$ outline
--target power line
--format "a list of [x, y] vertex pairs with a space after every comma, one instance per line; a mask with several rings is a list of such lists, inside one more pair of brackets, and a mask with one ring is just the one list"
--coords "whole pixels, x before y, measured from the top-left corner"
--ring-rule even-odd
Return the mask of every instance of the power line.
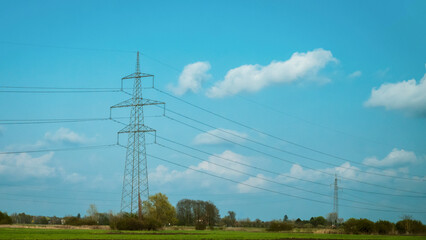
[[[221, 159], [227, 161], [235, 163], [239, 165], [247, 167], [276, 175], [302, 181], [319, 185], [329, 187], [329, 184], [327, 184], [315, 181], [304, 179], [281, 173], [254, 166], [249, 164], [244, 163], [237, 161], [215, 154], [186, 145], [170, 139], [161, 136], [157, 134], [155, 138], [161, 139], [174, 144], [202, 153], [209, 156], [213, 156]], [[368, 191], [360, 189], [356, 189], [344, 187], [340, 187], [338, 188], [348, 190], [350, 191], [366, 193], [371, 194], [382, 195], [396, 197], [422, 198], [425, 198], [426, 196], [408, 195], [400, 195], [388, 193], [383, 193], [375, 191], [375, 192]]]
[[120, 90], [69, 90], [71, 91], [63, 90], [20, 90], [0, 90], [0, 92], [5, 93], [39, 93], [43, 94], [54, 93], [108, 93], [123, 92]]
[[[404, 177], [393, 176], [385, 174], [366, 171], [358, 169], [355, 169], [338, 165], [324, 161], [305, 156], [305, 155], [295, 153], [288, 151], [257, 141], [251, 139], [234, 133], [208, 124], [182, 114], [178, 113], [178, 112], [167, 109], [167, 111], [200, 124], [225, 133], [256, 144], [272, 149], [291, 155], [298, 157], [332, 166], [351, 170], [361, 172], [368, 174], [381, 176], [393, 178], [397, 179], [401, 179], [413, 181], [423, 181], [423, 180]], [[371, 166], [361, 163], [355, 161], [347, 160], [358, 165], [362, 165], [366, 166], [371, 167]], [[373, 167], [382, 170], [385, 170], [381, 168]]]
[[[220, 176], [207, 172], [203, 171], [187, 166], [177, 163], [158, 157], [148, 154], [147, 155], [147, 156], [178, 166], [183, 168], [188, 169], [208, 175], [217, 178], [229, 181], [234, 183], [243, 185], [248, 187], [265, 191], [278, 194], [292, 197], [309, 201], [314, 202], [330, 205], [330, 202], [327, 202], [309, 198], [299, 196], [282, 192], [269, 189], [241, 182], [228, 178]], [[341, 206], [360, 209], [375, 211], [388, 212], [396, 212], [400, 213], [402, 211], [379, 209], [362, 207], [343, 205], [339, 205]], [[403, 211], [405, 213], [424, 213], [426, 212], [418, 211]]]
[[[0, 125], [15, 125], [36, 124], [44, 124], [63, 123], [83, 122], [100, 121], [107, 121], [109, 120], [114, 121], [114, 119], [127, 119], [130, 117], [115, 117], [113, 118], [85, 118], [63, 119], [0, 119]], [[163, 117], [163, 115], [153, 115], [149, 116], [144, 116], [147, 118], [152, 118]]]
[[[112, 87], [54, 87], [28, 86], [0, 86], [0, 88], [13, 89], [30, 89], [49, 90], [120, 90], [120, 88]], [[129, 88], [124, 88], [127, 89], [131, 89]]]
[[[310, 125], [318, 127], [325, 129], [334, 131], [338, 133], [346, 135], [352, 137], [363, 139], [374, 143], [378, 143], [383, 145], [389, 145], [387, 144], [381, 143], [361, 136], [357, 136], [346, 132], [316, 123], [299, 117], [282, 111], [272, 107], [266, 104], [261, 103], [245, 97], [241, 96], [241, 94], [234, 94], [234, 95], [243, 100], [247, 102], [253, 103], [274, 112], [279, 113], [286, 116], [294, 118], [300, 121], [302, 121]], [[144, 55], [148, 58], [179, 73], [181, 73], [181, 70], [161, 60], [156, 59], [156, 58], [143, 54]]]
[[[250, 177], [262, 180], [268, 182], [294, 189], [301, 191], [310, 193], [330, 198], [332, 196], [318, 192], [313, 191], [303, 188], [287, 184], [256, 175], [252, 174], [239, 170], [216, 163], [212, 161], [203, 159], [201, 158], [184, 152], [164, 145], [163, 144], [155, 143], [159, 146], [190, 157], [204, 162], [208, 162], [208, 163], [222, 168], [225, 169], [239, 173]], [[375, 205], [381, 207], [393, 208], [393, 209], [397, 208], [402, 210], [406, 210], [407, 209], [403, 209], [393, 206], [390, 207], [382, 205], [382, 206], [375, 204], [370, 203], [372, 202], [365, 202], [353, 200], [342, 198], [339, 199], [341, 200], [354, 203], [371, 205]]]
[[110, 49], [98, 48], [78, 47], [63, 46], [57, 45], [40, 44], [28, 43], [19, 42], [5, 41], [0, 41], [1, 44], [16, 45], [20, 46], [37, 47], [53, 48], [64, 49], [76, 50], [87, 51], [97, 51], [112, 52], [116, 52], [131, 53], [133, 54], [137, 52], [135, 51], [126, 50], [116, 49]]
[[[242, 147], [259, 153], [287, 163], [296, 164], [298, 165], [314, 171], [333, 176], [333, 174], [322, 170], [315, 169], [311, 167], [304, 165], [282, 158], [276, 156], [259, 150], [253, 148], [222, 137], [205, 131], [201, 129], [186, 123], [173, 118], [169, 116], [164, 116], [167, 118], [183, 125], [197, 130], [213, 136]], [[397, 189], [380, 185], [369, 182], [366, 182], [351, 178], [345, 177], [340, 177], [343, 179], [349, 180], [368, 185], [394, 190], [405, 192], [420, 194], [425, 194], [425, 193], [401, 189]]]
[[117, 144], [106, 144], [108, 145], [103, 145], [85, 146], [81, 147], [65, 148], [49, 149], [35, 150], [17, 151], [0, 152], [0, 155], [11, 154], [29, 153], [48, 152], [68, 151], [83, 150], [94, 149], [105, 148], [110, 147], [117, 146]]
[[[67, 205], [83, 205], [87, 206], [87, 204], [72, 202], [59, 202], [43, 201], [33, 200], [27, 199], [29, 200], [23, 199], [18, 199], [4, 198], [0, 198], [0, 200], [18, 201], [29, 202], [46, 203], [52, 204]], [[95, 204], [98, 206], [115, 206], [115, 204]]]
[[[182, 102], [193, 107], [203, 111], [220, 118], [235, 124], [251, 130], [261, 134], [272, 138], [298, 147], [317, 153], [323, 155], [338, 159], [345, 161], [352, 162], [351, 160], [332, 154], [305, 146], [301, 144], [296, 143], [292, 141], [281, 138], [257, 129], [249, 126], [247, 125], [231, 119], [222, 115], [211, 111], [205, 108], [199, 106], [180, 98], [154, 87], [154, 91], [155, 90], [166, 95]], [[368, 166], [371, 167], [373, 166]], [[423, 181], [425, 180], [420, 180]]]
[[18, 194], [4, 193], [0, 192], [0, 195], [16, 196], [21, 197], [29, 197], [36, 198], [53, 199], [59, 199], [68, 200], [85, 201], [97, 201], [114, 202], [118, 202], [119, 200], [100, 199], [88, 199], [70, 198], [59, 197], [49, 196], [44, 196], [46, 195], [40, 196], [28, 195], [22, 194]]

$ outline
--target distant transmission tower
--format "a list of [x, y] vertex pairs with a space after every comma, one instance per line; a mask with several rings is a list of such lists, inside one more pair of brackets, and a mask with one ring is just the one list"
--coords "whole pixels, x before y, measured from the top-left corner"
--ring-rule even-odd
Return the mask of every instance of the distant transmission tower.
[[123, 182], [121, 204], [121, 212], [136, 213], [140, 212], [141, 201], [148, 199], [149, 195], [148, 176], [146, 151], [145, 136], [146, 132], [155, 132], [155, 130], [149, 127], [144, 125], [144, 117], [143, 106], [150, 105], [165, 104], [162, 102], [142, 98], [142, 78], [152, 78], [152, 83], [154, 80], [154, 75], [140, 73], [139, 52], [137, 52], [136, 72], [127, 76], [122, 78], [121, 83], [122, 89], [123, 91], [123, 80], [130, 79], [134, 79], [132, 98], [111, 107], [111, 111], [114, 108], [122, 108], [127, 107], [131, 108], [129, 124], [118, 132], [117, 142], [120, 134], [127, 133], [128, 138]]
[[334, 212], [336, 216], [335, 215], [336, 219], [336, 223], [337, 223], [338, 217], [338, 181], [337, 174], [335, 174], [334, 189], [334, 197], [333, 212]]

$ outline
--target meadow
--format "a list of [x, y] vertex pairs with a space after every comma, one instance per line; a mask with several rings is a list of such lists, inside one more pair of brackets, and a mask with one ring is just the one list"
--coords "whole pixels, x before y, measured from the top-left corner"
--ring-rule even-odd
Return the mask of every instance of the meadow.
[[411, 236], [389, 235], [359, 235], [337, 234], [293, 233], [257, 231], [246, 231], [243, 229], [235, 231], [223, 230], [207, 230], [203, 231], [187, 230], [173, 230], [151, 231], [119, 231], [96, 229], [56, 229], [34, 228], [0, 228], [0, 239], [376, 239], [391, 240], [395, 239], [408, 240], [415, 240], [426, 239], [426, 236]]

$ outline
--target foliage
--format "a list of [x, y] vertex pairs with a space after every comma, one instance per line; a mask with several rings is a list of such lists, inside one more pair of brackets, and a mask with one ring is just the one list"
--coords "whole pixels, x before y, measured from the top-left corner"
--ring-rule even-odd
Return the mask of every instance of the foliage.
[[47, 217], [43, 216], [34, 216], [33, 219], [33, 223], [36, 224], [47, 224], [49, 223], [49, 219]]
[[118, 230], [156, 230], [160, 228], [162, 224], [155, 219], [151, 218], [147, 218], [147, 217], [142, 220], [140, 220], [133, 216], [113, 216], [110, 220], [110, 225], [111, 229]]
[[195, 229], [198, 230], [205, 230], [207, 225], [206, 224], [205, 222], [199, 221], [201, 222], [197, 222], [195, 225]]
[[12, 224], [12, 218], [9, 216], [8, 215], [5, 211], [3, 214], [0, 210], [0, 224]]
[[375, 231], [379, 234], [391, 234], [393, 231], [395, 226], [396, 225], [388, 221], [382, 220], [380, 220], [375, 223]]
[[166, 195], [161, 193], [157, 193], [157, 194], [149, 196], [148, 200], [143, 202], [143, 212], [144, 218], [154, 219], [162, 224], [163, 226], [168, 224], [169, 225], [173, 224], [177, 222], [175, 209], [170, 203]]
[[208, 201], [194, 200], [184, 199], [179, 201], [176, 207], [178, 223], [180, 225], [190, 226], [191, 225], [195, 225], [200, 222], [204, 222], [207, 225], [211, 227], [215, 226], [220, 220], [219, 210], [212, 202]]
[[96, 222], [100, 221], [99, 220], [99, 213], [95, 204], [91, 204], [90, 203], [89, 208], [86, 212], [87, 212], [87, 217]]
[[33, 219], [33, 216], [25, 214], [26, 213], [18, 213], [20, 214], [15, 213], [11, 215], [11, 216], [13, 223], [24, 224], [31, 224]]
[[408, 219], [407, 219], [397, 222], [395, 227], [399, 234], [415, 234], [426, 233], [426, 226], [423, 225], [421, 221]]
[[288, 222], [272, 221], [269, 226], [266, 230], [269, 231], [291, 231], [293, 229], [293, 225], [292, 224]]
[[69, 217], [64, 217], [65, 223], [67, 225], [77, 226], [88, 225], [97, 225], [97, 222], [95, 220], [88, 218], [80, 218], [72, 216], [67, 216]]
[[316, 217], [311, 217], [310, 222], [314, 227], [320, 226], [320, 225], [324, 226], [327, 225], [327, 221], [324, 217], [320, 216]]
[[237, 225], [240, 227], [251, 227], [262, 228], [266, 227], [266, 223], [260, 220], [261, 219], [257, 219], [253, 221], [252, 221], [248, 218], [246, 219], [244, 219], [238, 220]]
[[374, 222], [371, 221], [367, 219], [357, 219], [351, 218], [347, 220], [343, 225], [345, 233], [359, 234], [361, 233], [366, 234], [370, 234], [374, 232], [375, 226]]
[[231, 227], [235, 227], [237, 222], [236, 219], [236, 213], [232, 211], [228, 211], [228, 215], [223, 218], [222, 217], [222, 221], [226, 226]]

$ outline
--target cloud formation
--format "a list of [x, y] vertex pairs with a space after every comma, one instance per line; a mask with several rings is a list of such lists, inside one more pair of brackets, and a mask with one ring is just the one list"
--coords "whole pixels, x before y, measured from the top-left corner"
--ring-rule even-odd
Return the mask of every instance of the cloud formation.
[[[249, 177], [248, 179], [237, 185], [237, 190], [238, 188], [239, 193], [250, 193], [262, 191], [264, 190], [258, 189], [265, 187], [267, 184], [266, 177], [262, 174], [257, 174], [256, 177]], [[254, 188], [254, 187], [258, 187], [258, 188]]]
[[426, 73], [418, 84], [415, 79], [408, 80], [395, 83], [385, 83], [381, 85], [378, 89], [374, 88], [372, 89], [370, 98], [365, 102], [365, 106], [370, 107], [385, 107], [386, 110], [399, 110], [409, 115], [422, 117], [426, 117]]
[[364, 164], [375, 167], [388, 167], [400, 165], [405, 164], [415, 163], [417, 162], [417, 158], [414, 152], [406, 151], [402, 149], [400, 150], [394, 148], [384, 159], [380, 160], [375, 157], [371, 157], [367, 158], [363, 161]]
[[60, 143], [75, 143], [73, 144], [80, 143], [85, 143], [89, 140], [88, 139], [82, 135], [78, 134], [74, 132], [69, 129], [61, 127], [57, 131], [53, 133], [49, 132], [45, 133], [44, 139], [49, 142]]
[[14, 178], [21, 178], [34, 177], [38, 178], [45, 177], [52, 177], [56, 175], [56, 171], [54, 167], [51, 167], [46, 164], [52, 159], [54, 152], [50, 152], [39, 157], [33, 157], [27, 153], [4, 155], [0, 155], [0, 175], [8, 175]]
[[193, 141], [194, 144], [203, 145], [201, 144], [209, 145], [218, 144], [229, 143], [223, 139], [221, 138], [225, 138], [230, 140], [231, 141], [239, 143], [244, 142], [244, 141], [245, 140], [241, 138], [247, 138], [248, 136], [247, 134], [232, 130], [220, 128], [218, 129], [210, 130], [210, 131], [196, 135]]
[[352, 73], [347, 77], [351, 78], [356, 78], [361, 76], [362, 74], [362, 72], [358, 70], [359, 71], [356, 71]]
[[183, 71], [179, 77], [178, 84], [177, 86], [169, 85], [169, 89], [176, 95], [183, 95], [189, 90], [195, 93], [197, 93], [201, 88], [202, 83], [212, 77], [208, 72], [212, 66], [207, 62], [194, 62], [196, 63], [189, 64], [185, 66]]
[[295, 52], [291, 57], [291, 58], [285, 61], [272, 61], [268, 66], [263, 66], [258, 64], [250, 65], [243, 65], [228, 71], [223, 81], [217, 82], [213, 87], [208, 90], [206, 95], [211, 98], [221, 98], [227, 96], [238, 94], [240, 92], [256, 92], [270, 85], [278, 83], [290, 83], [304, 79], [308, 79], [312, 81], [323, 82], [328, 80], [317, 76], [318, 71], [324, 68], [328, 63], [337, 61], [330, 51], [322, 49], [315, 49], [315, 50], [304, 53]]

